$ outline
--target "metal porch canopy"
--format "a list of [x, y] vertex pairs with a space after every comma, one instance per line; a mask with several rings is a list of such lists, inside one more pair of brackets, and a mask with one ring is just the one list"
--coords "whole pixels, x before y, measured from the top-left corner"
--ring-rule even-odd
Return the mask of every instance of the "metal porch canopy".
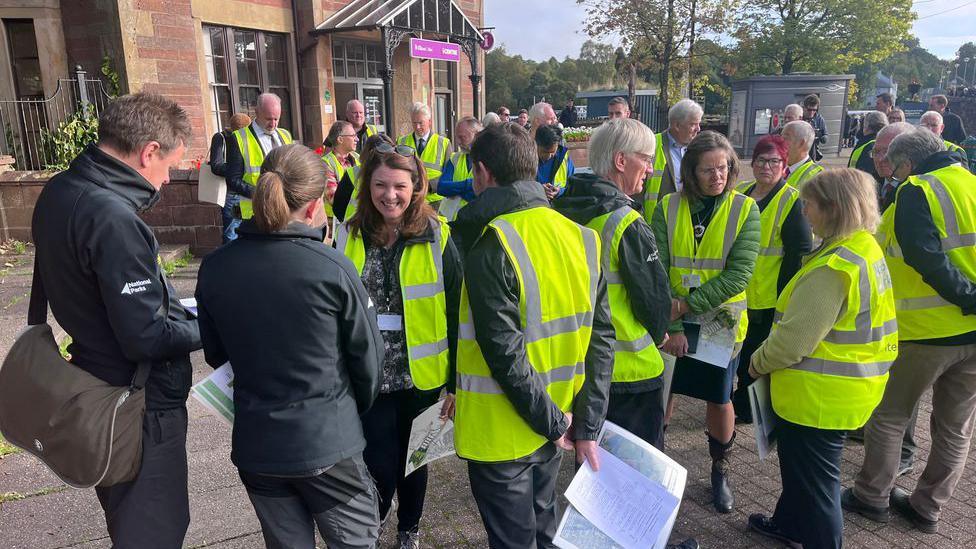
[[476, 118], [480, 116], [480, 83], [483, 77], [478, 73], [477, 50], [485, 38], [453, 0], [354, 0], [315, 27], [311, 34], [315, 36], [336, 33], [378, 29], [381, 33], [384, 51], [384, 62], [381, 74], [384, 84], [384, 101], [389, 120], [388, 127], [395, 128], [394, 117], [392, 87], [394, 73], [393, 64], [394, 51], [406, 36], [419, 33], [439, 35], [451, 42], [458, 44], [470, 61], [472, 72], [469, 76], [473, 90], [473, 111]]

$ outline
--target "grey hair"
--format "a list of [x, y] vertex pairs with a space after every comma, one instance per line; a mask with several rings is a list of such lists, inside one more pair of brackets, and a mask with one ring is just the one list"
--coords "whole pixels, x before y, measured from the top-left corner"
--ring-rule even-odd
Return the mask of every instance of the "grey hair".
[[803, 109], [801, 105], [794, 103], [786, 105], [784, 109], [784, 116], [790, 113], [790, 112], [794, 112], [798, 117], [802, 117]]
[[873, 133], [877, 133], [881, 129], [888, 125], [887, 115], [879, 111], [871, 111], [866, 113], [863, 119], [863, 128], [869, 130]]
[[919, 122], [921, 123], [927, 119], [935, 119], [939, 125], [942, 125], [944, 122], [943, 116], [936, 111], [927, 111], [920, 116]]
[[889, 124], [880, 130], [875, 137], [877, 141], [890, 135], [896, 136], [909, 131], [915, 130], [917, 128], [908, 122], [898, 122]]
[[189, 117], [185, 110], [172, 100], [157, 94], [140, 93], [132, 95], [125, 95], [112, 100], [100, 114], [98, 124], [98, 143], [106, 144], [126, 155], [138, 152], [151, 141], [159, 143], [161, 152], [166, 154], [182, 145], [189, 146], [192, 129]]
[[281, 98], [277, 95], [273, 93], [269, 92], [265, 92], [260, 94], [257, 98], [256, 103], [256, 107], [259, 111], [261, 109], [269, 103], [281, 106]]
[[638, 120], [625, 118], [619, 118], [606, 121], [594, 131], [589, 141], [588, 156], [591, 168], [598, 177], [609, 178], [614, 166], [614, 157], [618, 152], [628, 154], [639, 153], [651, 156], [655, 154], [656, 141], [654, 133], [646, 126]]
[[788, 131], [801, 141], [808, 149], [812, 146], [815, 139], [815, 131], [811, 124], [802, 120], [798, 120], [787, 123], [784, 127], [783, 131], [784, 135]]
[[497, 113], [493, 112], [489, 112], [482, 118], [481, 123], [483, 127], [487, 127], [501, 122], [501, 118]]
[[416, 102], [412, 104], [410, 111], [412, 116], [415, 115], [420, 114], [427, 118], [431, 118], [431, 112], [429, 107], [425, 103], [421, 102]]
[[[457, 126], [462, 126], [467, 128], [472, 129], [476, 132], [483, 130], [483, 126], [482, 122], [473, 117], [469, 116], [466, 116], [458, 121]], [[488, 114], [494, 114], [493, 112]], [[496, 118], [498, 118], [496, 114]]]
[[628, 108], [629, 108], [629, 103], [627, 99], [621, 96], [617, 96], [612, 99], [608, 102], [608, 108], [611, 106], [621, 104]]
[[362, 102], [355, 98], [354, 98], [347, 101], [346, 106], [346, 111], [348, 111], [351, 106], [355, 103], [359, 103], [361, 107], [362, 106], [363, 106]]
[[929, 130], [917, 128], [897, 136], [890, 144], [886, 156], [891, 166], [896, 167], [906, 161], [914, 167], [919, 166], [925, 159], [938, 152], [942, 152], [946, 150], [944, 142], [941, 138]]
[[546, 107], [552, 108], [550, 104], [545, 102], [538, 102], [531, 107], [529, 111], [529, 121], [532, 122], [539, 118], [542, 118], [545, 114]]
[[703, 108], [697, 103], [690, 99], [682, 99], [673, 105], [668, 112], [668, 120], [669, 124], [675, 124], [685, 122], [694, 116], [699, 116], [703, 115]]

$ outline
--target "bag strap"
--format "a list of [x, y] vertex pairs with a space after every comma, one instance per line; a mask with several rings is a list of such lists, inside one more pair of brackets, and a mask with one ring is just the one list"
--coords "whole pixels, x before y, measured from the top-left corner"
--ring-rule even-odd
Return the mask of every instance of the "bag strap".
[[[33, 271], [31, 290], [27, 321], [29, 325], [34, 325], [45, 324], [47, 320], [48, 301], [41, 276], [36, 254]], [[146, 361], [138, 363], [136, 371], [130, 384], [130, 390], [138, 390], [144, 387], [148, 379], [151, 369], [151, 362]]]

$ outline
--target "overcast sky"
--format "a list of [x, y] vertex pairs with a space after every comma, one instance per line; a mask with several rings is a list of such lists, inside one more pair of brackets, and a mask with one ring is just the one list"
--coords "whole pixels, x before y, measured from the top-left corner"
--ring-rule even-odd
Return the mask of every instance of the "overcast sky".
[[[495, 44], [504, 44], [510, 53], [536, 60], [545, 60], [553, 56], [560, 60], [567, 56], [576, 57], [583, 42], [588, 38], [582, 30], [582, 23], [586, 12], [572, 0], [485, 0], [485, 25], [494, 27]], [[923, 46], [940, 58], [951, 58], [960, 45], [968, 41], [976, 41], [976, 0], [915, 0], [914, 9], [919, 16], [914, 25], [914, 32]]]

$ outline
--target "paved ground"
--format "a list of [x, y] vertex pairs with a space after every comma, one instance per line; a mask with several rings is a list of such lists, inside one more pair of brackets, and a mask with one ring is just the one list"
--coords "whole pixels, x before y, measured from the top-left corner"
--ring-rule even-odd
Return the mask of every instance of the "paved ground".
[[[760, 464], [755, 449], [751, 426], [739, 426], [732, 481], [738, 501], [734, 513], [722, 516], [712, 510], [708, 482], [709, 465], [703, 423], [704, 405], [680, 398], [677, 413], [668, 433], [667, 452], [689, 470], [688, 483], [674, 537], [696, 536], [705, 548], [780, 547], [746, 530], [746, 517], [753, 512], [771, 512], [780, 490], [779, 472], [775, 456]], [[21, 453], [0, 458], [0, 547], [34, 549], [70, 547], [110, 547], [100, 509], [93, 491], [68, 489], [36, 461]], [[191, 523], [185, 547], [262, 548], [259, 526], [230, 460], [230, 428], [211, 416], [191, 399], [189, 441]], [[976, 546], [976, 461], [971, 451], [968, 468], [944, 514], [939, 534], [928, 535], [915, 531], [900, 517], [884, 527], [859, 517], [847, 518], [845, 535], [849, 547], [886, 548], [934, 547], [959, 548]], [[450, 457], [432, 467], [426, 514], [422, 523], [426, 545], [438, 547], [487, 547], [486, 537], [468, 488], [466, 469], [461, 461]], [[4, 354], [23, 324], [30, 279], [30, 257], [0, 256], [0, 355]], [[849, 443], [843, 462], [843, 483], [848, 486], [863, 460], [863, 448]], [[929, 444], [928, 421], [931, 405], [927, 398], [920, 413], [918, 438], [922, 446], [919, 465], [924, 465]], [[191, 295], [195, 282], [192, 266], [174, 277], [174, 283], [181, 295]], [[195, 380], [209, 372], [199, 353], [193, 355]], [[572, 476], [570, 456], [565, 457], [560, 486], [560, 494]], [[900, 479], [898, 484], [911, 490], [918, 477], [918, 472]], [[393, 541], [387, 536], [385, 547]]]

